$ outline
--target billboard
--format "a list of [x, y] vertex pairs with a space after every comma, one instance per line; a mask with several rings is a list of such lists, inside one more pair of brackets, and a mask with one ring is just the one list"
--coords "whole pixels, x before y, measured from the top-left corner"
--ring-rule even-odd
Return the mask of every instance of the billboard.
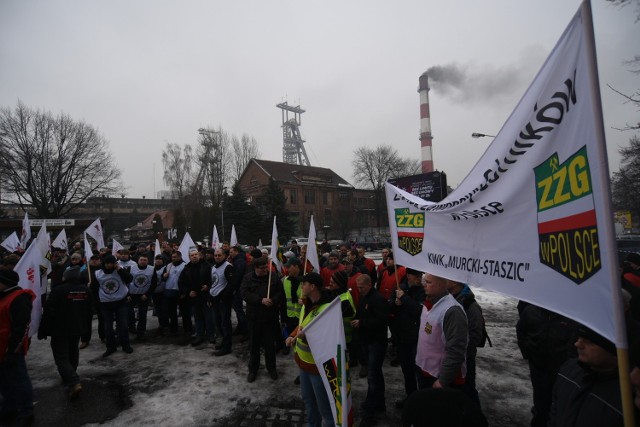
[[437, 171], [387, 180], [392, 185], [420, 198], [432, 202], [439, 202], [447, 196], [447, 186], [446, 175], [444, 172]]

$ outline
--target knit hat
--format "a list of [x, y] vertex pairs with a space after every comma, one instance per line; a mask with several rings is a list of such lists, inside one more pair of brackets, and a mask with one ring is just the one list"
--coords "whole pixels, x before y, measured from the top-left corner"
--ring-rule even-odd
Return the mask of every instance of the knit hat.
[[295, 257], [291, 257], [286, 263], [285, 266], [288, 267], [292, 266], [293, 265], [299, 266], [301, 265], [301, 261], [297, 258], [294, 256]]
[[322, 288], [324, 284], [322, 278], [319, 274], [314, 272], [309, 272], [311, 273], [308, 273], [302, 277], [302, 282], [307, 282], [312, 284], [319, 288]]
[[348, 276], [346, 272], [344, 271], [340, 271], [336, 272], [331, 276], [334, 282], [341, 288], [346, 288], [348, 283]]
[[0, 283], [2, 283], [6, 285], [7, 286], [12, 287], [17, 286], [20, 279], [18, 273], [12, 270], [0, 270]]
[[260, 249], [253, 249], [250, 253], [251, 257], [255, 259], [262, 257], [262, 253]]
[[80, 267], [78, 266], [70, 266], [65, 270], [63, 274], [62, 281], [64, 283], [70, 282], [79, 281], [80, 277]]
[[406, 273], [407, 275], [420, 276], [424, 273], [423, 272], [410, 268], [406, 268]]
[[583, 325], [579, 325], [577, 333], [577, 336], [588, 340], [602, 348], [613, 355], [617, 354], [615, 345], [610, 341], [599, 334]]
[[114, 255], [108, 255], [104, 257], [103, 262], [104, 264], [111, 263], [115, 264], [117, 261]]

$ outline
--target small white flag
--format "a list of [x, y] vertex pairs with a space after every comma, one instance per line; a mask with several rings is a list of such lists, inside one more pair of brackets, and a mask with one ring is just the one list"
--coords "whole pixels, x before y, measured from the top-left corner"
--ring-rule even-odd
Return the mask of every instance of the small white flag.
[[20, 246], [20, 241], [18, 237], [16, 232], [14, 232], [6, 238], [0, 245], [10, 252], [15, 252]]
[[238, 244], [238, 240], [236, 234], [235, 227], [236, 226], [232, 225], [230, 242], [229, 243], [231, 247], [235, 246]]
[[282, 265], [278, 257], [279, 249], [278, 233], [276, 223], [276, 218], [274, 215], [273, 225], [270, 257], [272, 262], [276, 265], [278, 272], [282, 271]]
[[182, 255], [182, 259], [186, 262], [188, 262], [189, 258], [189, 254], [190, 250], [196, 249], [197, 251], [197, 247], [193, 240], [188, 232], [186, 232], [184, 237], [179, 247], [179, 250]]
[[60, 249], [64, 249], [67, 250], [68, 248], [68, 242], [66, 233], [65, 229], [62, 229], [58, 235], [54, 240], [51, 245], [52, 247]]
[[113, 239], [112, 246], [112, 254], [116, 254], [119, 251], [125, 248], [121, 245], [116, 239]]
[[92, 237], [92, 238], [96, 240], [97, 245], [98, 249], [104, 248], [105, 246], [103, 235], [103, 231], [99, 217], [85, 230], [85, 233]]
[[[317, 250], [316, 239], [316, 231], [314, 223], [313, 216], [311, 216], [310, 226], [309, 233], [306, 256], [307, 260], [311, 263], [314, 269], [313, 272], [319, 273], [320, 271], [319, 259]], [[306, 270], [306, 261], [303, 267]], [[305, 270], [304, 273], [307, 273]]]
[[22, 222], [22, 227], [20, 241], [20, 247], [24, 250], [25, 250], [30, 239], [32, 234], [27, 212], [25, 212], [25, 214], [24, 218]]
[[93, 255], [93, 252], [90, 244], [87, 238], [87, 233], [84, 233], [84, 245], [85, 259], [88, 263], [90, 257]]
[[156, 239], [155, 242], [155, 247], [154, 260], [156, 256], [161, 255], [161, 247], [158, 239]]
[[218, 234], [216, 225], [214, 225], [213, 228], [211, 244], [211, 247], [214, 249], [218, 249], [220, 246], [219, 236]]

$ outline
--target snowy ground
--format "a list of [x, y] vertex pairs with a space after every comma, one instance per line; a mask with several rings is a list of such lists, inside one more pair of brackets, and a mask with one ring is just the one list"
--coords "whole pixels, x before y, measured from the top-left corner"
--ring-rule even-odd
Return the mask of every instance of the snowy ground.
[[[119, 351], [107, 358], [100, 358], [104, 348], [98, 338], [96, 320], [91, 345], [82, 351], [79, 372], [85, 385], [83, 393], [77, 401], [69, 402], [65, 398], [47, 341], [34, 341], [27, 361], [33, 383], [36, 403], [36, 425], [59, 425], [70, 426], [100, 423], [111, 426], [136, 425], [177, 426], [274, 426], [303, 425], [302, 403], [299, 388], [293, 382], [297, 374], [297, 368], [291, 355], [277, 355], [279, 378], [276, 382], [271, 380], [262, 366], [256, 381], [250, 384], [246, 382], [248, 354], [247, 343], [234, 343], [232, 355], [214, 358], [212, 345], [199, 350], [188, 345], [189, 337], [161, 337], [153, 334], [158, 322], [149, 311], [148, 327], [150, 331], [148, 342], [133, 345], [135, 353], [128, 355]], [[474, 288], [487, 320], [487, 329], [494, 346], [479, 349], [477, 381], [483, 408], [491, 426], [528, 426], [531, 395], [527, 364], [522, 359], [516, 345], [515, 324], [517, 319], [516, 300]], [[394, 400], [403, 396], [402, 376], [399, 367], [390, 367], [388, 357], [383, 368], [387, 385], [387, 414], [377, 422], [381, 426], [399, 425], [400, 413], [393, 408]], [[352, 387], [356, 421], [360, 418], [358, 410], [366, 392], [366, 379], [358, 378], [357, 369], [352, 374]]]

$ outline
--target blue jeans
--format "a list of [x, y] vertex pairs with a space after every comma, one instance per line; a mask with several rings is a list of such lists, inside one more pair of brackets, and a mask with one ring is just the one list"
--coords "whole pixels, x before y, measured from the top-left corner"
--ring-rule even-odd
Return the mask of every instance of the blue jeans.
[[116, 349], [116, 342], [113, 327], [113, 322], [115, 319], [117, 331], [118, 340], [122, 348], [130, 346], [128, 330], [128, 306], [125, 299], [114, 302], [101, 302], [101, 309], [105, 330], [106, 345], [108, 349]]
[[386, 408], [385, 401], [385, 383], [382, 368], [386, 350], [386, 343], [369, 343], [362, 346], [366, 357], [368, 369], [368, 388], [364, 406], [365, 411], [370, 412], [377, 410], [383, 410]]
[[0, 410], [0, 414], [7, 415], [17, 412], [18, 417], [25, 417], [33, 415], [33, 392], [32, 385], [28, 373], [24, 354], [11, 354], [10, 359], [0, 362], [0, 394], [4, 400]]
[[334, 418], [327, 393], [320, 375], [308, 373], [306, 370], [300, 369], [300, 378], [301, 392], [304, 403], [307, 416], [307, 422], [310, 427], [322, 427], [324, 422], [324, 426], [335, 426]]

